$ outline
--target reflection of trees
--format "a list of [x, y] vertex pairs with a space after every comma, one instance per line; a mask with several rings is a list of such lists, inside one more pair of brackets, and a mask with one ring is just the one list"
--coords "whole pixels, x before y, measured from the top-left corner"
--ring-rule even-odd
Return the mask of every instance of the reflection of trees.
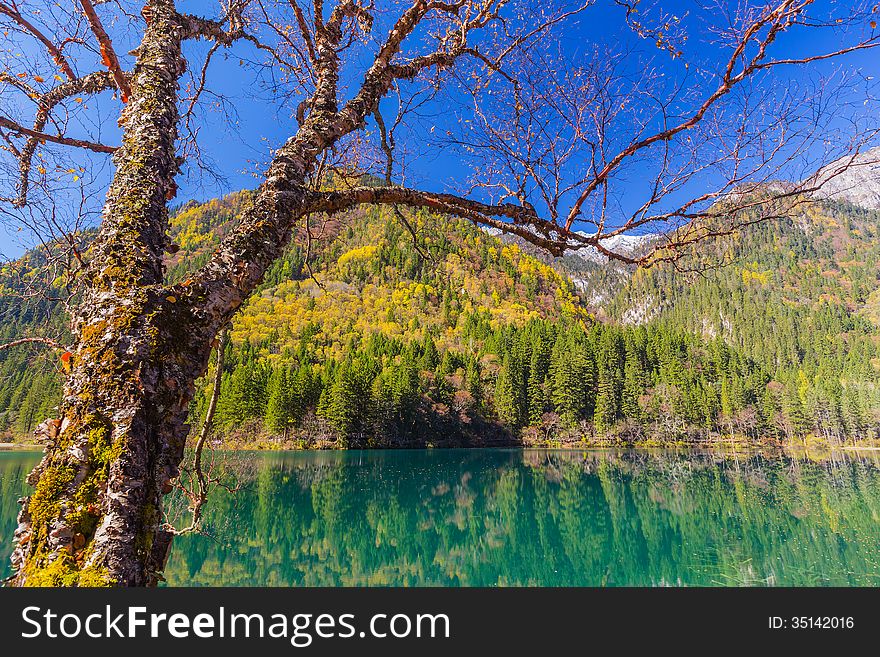
[[[251, 456], [259, 465], [244, 472], [244, 487], [235, 495], [216, 495], [209, 503], [205, 520], [209, 536], [182, 537], [176, 544], [166, 573], [170, 584], [385, 585], [762, 584], [878, 584], [880, 564], [880, 469], [876, 460], [850, 458], [816, 463], [800, 460], [702, 454], [439, 450], [428, 452], [334, 453]], [[25, 477], [34, 459], [18, 454], [0, 455], [0, 545], [9, 545]], [[9, 573], [4, 553], [1, 573]]]
[[177, 542], [166, 574], [170, 584], [389, 585], [761, 584], [875, 584], [880, 552], [880, 477], [876, 463], [853, 459], [824, 464], [743, 456], [575, 452], [446, 451], [409, 453], [394, 452], [275, 456], [266, 460], [236, 498], [211, 500], [207, 522], [229, 521], [233, 537], [223, 544], [196, 535]]
[[17, 526], [17, 517], [20, 507], [17, 501], [31, 490], [25, 483], [25, 478], [30, 471], [39, 462], [39, 457], [35, 455], [22, 456], [15, 453], [0, 453], [0, 580], [12, 574], [9, 556], [11, 550], [13, 534]]

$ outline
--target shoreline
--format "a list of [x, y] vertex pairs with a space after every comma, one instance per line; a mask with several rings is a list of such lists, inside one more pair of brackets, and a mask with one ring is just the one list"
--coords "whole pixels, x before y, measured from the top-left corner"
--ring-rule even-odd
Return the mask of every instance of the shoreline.
[[[707, 442], [698, 444], [669, 442], [619, 443], [582, 442], [518, 443], [482, 445], [408, 445], [339, 447], [335, 446], [305, 446], [285, 443], [268, 445], [264, 443], [251, 444], [236, 442], [210, 446], [211, 450], [229, 452], [327, 452], [437, 450], [505, 450], [592, 451], [613, 450], [652, 451], [656, 450], [690, 452], [722, 452], [794, 454], [812, 454], [817, 455], [844, 452], [880, 452], [880, 446], [874, 444], [858, 445], [830, 445], [824, 444], [798, 445], [732, 442], [716, 443]], [[0, 453], [44, 453], [45, 446], [37, 444], [8, 444], [0, 444]]]
[[329, 451], [411, 449], [583, 449], [633, 449], [637, 450], [666, 449], [702, 451], [709, 450], [744, 451], [880, 451], [880, 441], [867, 439], [860, 443], [833, 444], [823, 439], [808, 437], [797, 442], [789, 442], [772, 439], [725, 438], [721, 439], [697, 440], [670, 440], [576, 439], [568, 438], [537, 440], [533, 439], [513, 440], [494, 440], [483, 442], [451, 441], [441, 443], [429, 441], [420, 442], [377, 444], [370, 442], [345, 446], [336, 441], [325, 440], [315, 441], [272, 439], [243, 440], [229, 439], [214, 441], [213, 448], [234, 451]]
[[[621, 450], [639, 450], [722, 451], [807, 452], [880, 452], [880, 443], [876, 440], [865, 440], [863, 444], [854, 443], [832, 444], [822, 439], [808, 437], [801, 442], [792, 443], [771, 439], [763, 440], [732, 438], [717, 440], [641, 440], [637, 441], [615, 440], [575, 440], [571, 439], [488, 441], [484, 443], [470, 443], [455, 441], [444, 443], [420, 442], [385, 444], [369, 444], [343, 446], [337, 441], [324, 440], [312, 441], [263, 438], [252, 440], [227, 439], [212, 441], [209, 448], [222, 451], [283, 452], [308, 451], [374, 451], [430, 449], [435, 450], [460, 449], [464, 450], [493, 449], [598, 450], [608, 449]], [[36, 443], [0, 442], [0, 452], [43, 452], [46, 446]]]

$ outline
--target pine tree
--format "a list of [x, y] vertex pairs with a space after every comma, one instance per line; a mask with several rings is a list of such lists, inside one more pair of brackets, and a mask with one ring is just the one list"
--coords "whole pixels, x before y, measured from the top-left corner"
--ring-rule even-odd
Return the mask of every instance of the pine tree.
[[404, 355], [399, 364], [394, 367], [391, 373], [391, 384], [394, 416], [398, 431], [404, 434], [409, 434], [415, 427], [419, 410], [421, 395], [421, 382], [419, 368], [410, 356]]
[[765, 430], [778, 437], [779, 429], [785, 429], [778, 426], [778, 419], [782, 413], [782, 409], [780, 385], [778, 382], [770, 382], [764, 388], [764, 392], [761, 407], [761, 412], [764, 423]]
[[809, 425], [801, 399], [797, 390], [791, 387], [786, 387], [782, 400], [782, 412], [786, 428], [786, 432], [790, 440], [797, 440], [802, 438], [807, 432]]
[[286, 367], [282, 366], [274, 369], [268, 383], [267, 390], [268, 399], [266, 404], [265, 423], [266, 427], [270, 432], [286, 434], [292, 423], [291, 398]]
[[23, 435], [31, 435], [34, 429], [44, 418], [39, 417], [38, 413], [42, 403], [43, 385], [43, 377], [37, 377], [32, 380], [25, 397], [19, 408], [16, 424], [17, 431]]
[[507, 359], [499, 371], [496, 383], [494, 399], [495, 410], [500, 420], [507, 425], [516, 431], [520, 428], [519, 419], [518, 407], [515, 388], [509, 369], [509, 359]]
[[420, 364], [421, 369], [425, 371], [434, 371], [440, 362], [440, 357], [434, 341], [430, 335], [426, 335], [422, 345], [422, 352], [423, 352]]
[[611, 428], [618, 418], [620, 410], [620, 398], [622, 390], [622, 378], [620, 370], [621, 356], [620, 342], [611, 330], [605, 330], [600, 340], [597, 358], [597, 386], [596, 405], [594, 420], [597, 430], [603, 432]]
[[857, 440], [863, 437], [864, 425], [864, 421], [858, 391], [853, 384], [849, 384], [843, 391], [842, 406], [842, 411], [843, 419], [847, 434], [852, 439]]
[[484, 398], [484, 392], [479, 363], [474, 357], [468, 360], [468, 366], [465, 375], [465, 381], [466, 389], [473, 399], [474, 408], [478, 411], [482, 409]]
[[628, 355], [624, 371], [624, 380], [621, 398], [621, 412], [623, 416], [637, 421], [641, 419], [642, 412], [639, 402], [639, 398], [645, 392], [641, 380], [641, 368], [635, 358]]
[[267, 370], [265, 366], [256, 364], [251, 356], [243, 364], [239, 364], [233, 371], [231, 376], [225, 379], [221, 388], [221, 395], [217, 413], [220, 424], [228, 428], [232, 428], [253, 419], [263, 418], [266, 406], [266, 386], [268, 382]]
[[591, 416], [595, 405], [594, 388], [594, 370], [592, 361], [583, 345], [575, 343], [571, 336], [560, 335], [555, 344], [551, 356], [549, 376], [551, 383], [551, 400], [555, 410], [565, 423], [572, 425]]
[[344, 444], [348, 445], [358, 434], [363, 425], [364, 418], [359, 415], [362, 391], [357, 378], [357, 374], [353, 365], [347, 361], [337, 369], [334, 381], [330, 389], [326, 413], [326, 418], [331, 427], [339, 434]]
[[545, 382], [547, 378], [550, 361], [550, 353], [544, 331], [538, 330], [531, 340], [531, 358], [529, 366], [529, 373], [527, 383], [527, 419], [529, 424], [534, 426], [541, 423], [547, 404], [547, 394]]
[[394, 401], [394, 393], [391, 378], [392, 370], [384, 370], [381, 374], [374, 379], [371, 388], [371, 393], [374, 409], [374, 419], [377, 429], [381, 434], [385, 435], [393, 432], [395, 428], [394, 423], [397, 411]]
[[530, 369], [528, 384], [528, 420], [530, 425], [535, 426], [541, 423], [545, 411], [546, 397], [544, 387], [544, 376], [539, 369], [533, 365]]
[[327, 419], [330, 412], [331, 394], [331, 385], [322, 385], [316, 408], [316, 416]]

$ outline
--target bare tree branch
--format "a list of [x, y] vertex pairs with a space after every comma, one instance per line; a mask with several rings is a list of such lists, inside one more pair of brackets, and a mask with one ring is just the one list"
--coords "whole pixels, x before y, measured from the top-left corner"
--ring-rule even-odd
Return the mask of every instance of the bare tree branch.
[[70, 137], [58, 136], [40, 132], [26, 128], [0, 115], [0, 128], [4, 128], [11, 131], [16, 134], [29, 136], [39, 141], [48, 142], [75, 147], [82, 148], [96, 152], [103, 153], [112, 153], [116, 151], [118, 147], [109, 146], [85, 140]]
[[400, 187], [358, 187], [343, 191], [316, 192], [311, 194], [305, 206], [309, 212], [320, 212], [335, 213], [359, 204], [398, 204], [413, 207], [422, 207], [468, 219], [477, 223], [520, 236], [556, 255], [561, 255], [565, 249], [564, 233], [558, 225], [540, 218], [533, 208], [506, 203], [494, 205], [445, 193], [434, 193]]
[[[801, 18], [805, 9], [812, 4], [812, 0], [785, 0], [777, 5], [768, 5], [757, 18], [747, 25], [734, 47], [728, 59], [718, 87], [706, 97], [693, 114], [681, 122], [634, 142], [610, 159], [585, 187], [572, 206], [564, 225], [568, 230], [580, 214], [583, 204], [590, 196], [626, 159], [659, 142], [667, 142], [680, 133], [690, 130], [699, 124], [713, 107], [736, 86], [747, 80], [756, 73], [777, 66], [799, 63], [805, 64], [823, 60], [880, 45], [880, 35], [871, 37], [867, 40], [852, 47], [842, 48], [830, 53], [797, 59], [767, 60], [769, 48], [783, 32]], [[755, 53], [748, 57], [747, 50], [750, 46], [755, 48]], [[742, 66], [737, 73], [737, 65]]]
[[59, 47], [57, 46], [29, 21], [23, 17], [16, 8], [5, 3], [0, 3], [0, 14], [5, 14], [31, 34], [44, 45], [54, 61], [69, 79], [74, 80], [76, 76], [67, 60]]
[[38, 344], [43, 345], [52, 349], [61, 350], [66, 350], [66, 348], [56, 341], [50, 338], [42, 337], [27, 337], [0, 344], [0, 351], [4, 350], [25, 344]]
[[37, 104], [37, 110], [32, 129], [27, 129], [4, 118], [7, 123], [4, 127], [29, 137], [24, 146], [15, 154], [19, 162], [19, 177], [18, 194], [14, 204], [20, 207], [26, 205], [33, 156], [38, 144], [45, 140], [61, 144], [80, 147], [99, 152], [112, 153], [114, 148], [92, 142], [65, 137], [61, 135], [50, 135], [43, 131], [50, 120], [52, 111], [64, 100], [88, 94], [93, 95], [115, 87], [113, 78], [108, 72], [100, 71], [64, 82], [43, 94], [39, 94], [21, 81], [6, 73], [0, 73], [0, 82], [17, 87]]
[[190, 523], [182, 529], [171, 528], [176, 535], [181, 535], [198, 532], [200, 530], [204, 506], [208, 500], [211, 483], [217, 483], [211, 473], [205, 471], [202, 460], [204, 448], [211, 433], [215, 414], [220, 395], [224, 364], [224, 355], [228, 337], [228, 329], [224, 328], [217, 337], [215, 372], [211, 390], [211, 396], [204, 420], [194, 448], [192, 474], [195, 479], [195, 485], [185, 485], [178, 478], [176, 485], [187, 497], [190, 502], [189, 511], [191, 515]]
[[129, 85], [114, 49], [110, 38], [106, 32], [96, 12], [91, 0], [79, 0], [83, 10], [89, 21], [92, 30], [99, 43], [102, 57], [102, 62], [112, 74], [117, 87], [120, 91], [122, 103], [127, 103], [131, 93]]

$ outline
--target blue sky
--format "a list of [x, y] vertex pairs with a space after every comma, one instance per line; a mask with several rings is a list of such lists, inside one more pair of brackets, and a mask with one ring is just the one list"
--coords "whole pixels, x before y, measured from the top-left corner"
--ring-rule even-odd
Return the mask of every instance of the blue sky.
[[[219, 177], [209, 175], [189, 164], [179, 178], [180, 190], [176, 202], [203, 200], [242, 188], [255, 188], [274, 147], [278, 146], [297, 128], [290, 103], [282, 106], [269, 102], [248, 62], [257, 57], [256, 51], [245, 44], [217, 54], [208, 72], [209, 88], [224, 97], [228, 107], [234, 108], [234, 121], [230, 122], [228, 115], [209, 107], [201, 114], [198, 144]], [[653, 11], [646, 12], [646, 23], [661, 12], [684, 18], [682, 24], [689, 35], [683, 58], [674, 60], [636, 36], [623, 22], [623, 10], [611, 2], [600, 2], [567, 24], [565, 31], [554, 35], [561, 53], [573, 63], [598, 44], [631, 48], [631, 61], [624, 66], [634, 72], [645, 66], [654, 66], [671, 81], [693, 79], [694, 69], [684, 69], [684, 61], [708, 71], [719, 65], [723, 54], [706, 31], [707, 20], [720, 18], [729, 7], [707, 9], [692, 2], [660, 2]], [[873, 50], [803, 69], [787, 69], [774, 83], [781, 89], [789, 85], [808, 85], [820, 76], [849, 76], [855, 96], [867, 89], [880, 72], [880, 58]], [[426, 147], [421, 156], [409, 162], [410, 181], [434, 190], [456, 189], [472, 170], [459, 152]], [[781, 39], [776, 50], [778, 57], [797, 56], [835, 49], [848, 35], [831, 31], [796, 32]], [[82, 179], [91, 180], [89, 209], [98, 210], [112, 167], [105, 156], [63, 152], [64, 158], [70, 158]], [[437, 128], [439, 132], [458, 121], [450, 110], [456, 99], [447, 97], [425, 107], [425, 117], [404, 134], [406, 142], [418, 143], [421, 131]], [[0, 252], [6, 257], [15, 257], [34, 240], [28, 231], [8, 222], [0, 226]], [[87, 120], [103, 123], [102, 136], [110, 143], [118, 143], [119, 136], [113, 116], [119, 101], [103, 98], [92, 102], [90, 110], [99, 113]], [[216, 2], [198, 0], [182, 4], [187, 11], [212, 17], [216, 12]], [[631, 180], [621, 179], [616, 192], [624, 199], [637, 196], [641, 189], [637, 175]], [[344, 83], [356, 80], [358, 67], [369, 57], [368, 46], [353, 52], [354, 65], [343, 76]], [[186, 47], [193, 68], [200, 68], [206, 45], [198, 44]], [[372, 32], [377, 38], [387, 31], [388, 17], [380, 17]], [[841, 119], [853, 118], [852, 114], [876, 107], [848, 108]], [[123, 42], [133, 35], [118, 27], [114, 37]], [[846, 11], [848, 2], [825, 5], [832, 11]], [[116, 49], [123, 53], [134, 46], [129, 42]], [[131, 57], [123, 57], [130, 66]]]

